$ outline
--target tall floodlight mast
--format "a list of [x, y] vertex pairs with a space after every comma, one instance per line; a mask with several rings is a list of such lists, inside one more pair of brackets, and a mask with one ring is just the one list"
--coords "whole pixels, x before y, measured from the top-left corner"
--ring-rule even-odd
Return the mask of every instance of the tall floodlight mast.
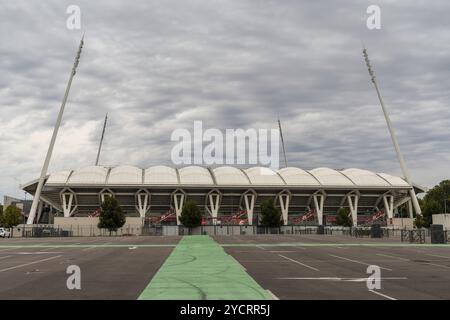
[[84, 35], [82, 36], [78, 50], [75, 60], [65, 92], [64, 96], [57, 119], [52, 136], [51, 140], [44, 163], [41, 173], [36, 191], [33, 200], [31, 209], [27, 220], [27, 224], [33, 224], [36, 214], [41, 193], [45, 180], [47, 173], [48, 168], [56, 139], [57, 135], [61, 122], [64, 111], [65, 106], [68, 96], [73, 78], [75, 76], [80, 57], [84, 42]]
[[103, 127], [101, 138], [100, 142], [96, 159], [96, 161], [95, 165], [98, 166], [99, 159], [101, 151], [103, 141], [104, 137], [105, 130], [107, 122], [107, 117], [108, 115], [106, 114]]
[[[368, 54], [365, 48], [363, 50], [363, 54], [368, 70], [372, 82], [376, 90], [385, 118], [391, 137], [403, 174], [408, 184], [412, 186], [412, 181], [403, 156], [401, 152], [399, 144], [396, 135], [395, 130], [390, 119], [385, 106], [377, 83], [376, 78], [369, 59]], [[421, 210], [413, 186], [409, 192], [416, 214], [421, 215]]]
[[288, 166], [287, 161], [286, 153], [285, 148], [284, 140], [282, 132], [281, 123], [279, 119], [278, 118], [278, 123], [280, 135], [281, 140], [282, 144], [282, 148], [284, 157], [285, 167], [287, 167]]

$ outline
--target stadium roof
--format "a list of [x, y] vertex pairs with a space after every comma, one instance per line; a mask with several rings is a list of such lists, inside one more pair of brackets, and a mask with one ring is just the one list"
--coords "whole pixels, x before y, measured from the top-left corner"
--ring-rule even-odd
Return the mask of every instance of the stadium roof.
[[[110, 168], [101, 166], [90, 166], [73, 170], [61, 171], [50, 174], [46, 182], [46, 186], [88, 186], [92, 185], [113, 186], [158, 186], [162, 185], [173, 186], [200, 186], [211, 187], [244, 186], [281, 187], [285, 186], [294, 187], [308, 187], [319, 188], [323, 187], [354, 188], [407, 188], [411, 187], [403, 178], [383, 173], [376, 173], [366, 170], [353, 168], [342, 170], [338, 170], [327, 168], [319, 168], [308, 170], [292, 167], [283, 168], [276, 171], [263, 167], [254, 167], [243, 169], [227, 166], [212, 168], [196, 166], [189, 166], [181, 168], [175, 168], [167, 166], [154, 166], [144, 169], [132, 166], [119, 166]], [[37, 182], [32, 181], [22, 187], [29, 186]]]

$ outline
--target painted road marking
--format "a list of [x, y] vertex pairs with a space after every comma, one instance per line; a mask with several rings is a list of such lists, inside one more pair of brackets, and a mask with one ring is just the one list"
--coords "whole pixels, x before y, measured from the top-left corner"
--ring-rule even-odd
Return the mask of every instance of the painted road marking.
[[367, 282], [367, 280], [373, 280], [377, 279], [382, 280], [406, 280], [409, 278], [405, 277], [392, 277], [372, 278], [350, 278], [330, 277], [281, 277], [275, 279], [286, 280], [319, 280], [334, 281], [355, 282]]
[[139, 300], [171, 300], [188, 299], [203, 300], [208, 299], [221, 300], [272, 299], [269, 293], [260, 286], [231, 256], [226, 253], [222, 247], [209, 236], [184, 236], [147, 286], [138, 297]]
[[0, 257], [0, 259], [5, 259], [11, 257], [11, 255], [7, 256], [4, 256]]
[[378, 295], [386, 298], [390, 300], [397, 300], [397, 299], [390, 296], [386, 295], [374, 290], [369, 289], [368, 291]]
[[285, 256], [283, 255], [279, 254], [277, 255], [293, 262], [298, 264], [315, 271], [320, 271], [320, 270], [316, 268], [303, 263], [298, 261]]
[[445, 256], [433, 254], [426, 254], [429, 256], [437, 257], [441, 258], [450, 259], [450, 256]]
[[292, 242], [294, 243], [263, 243], [259, 244], [245, 243], [229, 243], [221, 244], [221, 246], [226, 247], [255, 247], [259, 246], [270, 247], [411, 247], [409, 248], [418, 247], [423, 248], [428, 247], [432, 247], [434, 248], [441, 247], [450, 249], [450, 244], [428, 244], [426, 243], [422, 244], [400, 243], [298, 243]]
[[[361, 261], [349, 259], [349, 258], [339, 256], [331, 254], [328, 255], [331, 256], [344, 260], [355, 263], [368, 266], [370, 265], [372, 265]], [[388, 271], [392, 271], [392, 269], [383, 267], [378, 267], [381, 269], [387, 270]]]
[[280, 300], [277, 296], [268, 289], [266, 289], [266, 290], [273, 299], [274, 300]]
[[61, 257], [62, 257], [62, 255], [58, 255], [58, 256], [51, 257], [35, 261], [19, 265], [2, 269], [0, 269], [0, 272], [3, 272], [19, 268], [34, 264], [36, 264], [42, 262], [47, 261]]
[[134, 243], [126, 244], [115, 244], [110, 243], [106, 244], [84, 244], [80, 245], [68, 244], [64, 244], [42, 245], [0, 245], [0, 248], [7, 248], [12, 249], [17, 248], [21, 249], [32, 248], [88, 248], [92, 247], [105, 248], [127, 248], [131, 246], [135, 246], [138, 248], [142, 247], [143, 248], [149, 248], [156, 247], [154, 248], [165, 247], [175, 247], [177, 244], [132, 244]]
[[445, 268], [450, 269], [450, 266], [443, 265], [432, 263], [425, 263], [428, 265], [436, 266]]
[[400, 260], [405, 261], [410, 261], [412, 260], [400, 257], [390, 255], [384, 254], [377, 254], [375, 255], [386, 257]]
[[97, 244], [92, 244], [91, 247], [86, 248], [81, 251], [85, 251], [95, 249], [99, 247], [100, 246], [102, 246], [112, 244], [112, 242], [105, 242], [107, 243]]
[[18, 255], [32, 255], [49, 254], [61, 254], [64, 252], [44, 251], [38, 251], [36, 252], [11, 252], [11, 254]]

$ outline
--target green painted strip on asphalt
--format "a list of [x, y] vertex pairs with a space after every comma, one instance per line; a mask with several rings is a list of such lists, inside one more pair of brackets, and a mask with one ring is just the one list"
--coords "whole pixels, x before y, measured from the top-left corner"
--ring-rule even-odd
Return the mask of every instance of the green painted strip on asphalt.
[[397, 243], [234, 243], [228, 243], [226, 244], [221, 244], [221, 246], [226, 247], [340, 247], [344, 246], [353, 247], [443, 247], [450, 248], [450, 244], [427, 244]]
[[140, 300], [182, 300], [186, 299], [199, 300], [234, 300], [241, 299], [256, 300], [268, 300], [272, 299], [269, 293], [261, 287], [253, 278], [249, 276], [240, 264], [224, 251], [221, 245], [208, 236], [184, 236], [138, 298]]

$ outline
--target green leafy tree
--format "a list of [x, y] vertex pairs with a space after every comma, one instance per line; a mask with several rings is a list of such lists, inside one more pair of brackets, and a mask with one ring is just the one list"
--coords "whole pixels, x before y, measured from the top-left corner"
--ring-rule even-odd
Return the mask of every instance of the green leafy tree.
[[105, 197], [105, 199], [101, 205], [99, 219], [98, 228], [104, 228], [109, 230], [110, 236], [112, 231], [117, 231], [117, 229], [122, 227], [125, 223], [126, 219], [121, 207], [116, 199], [112, 197]]
[[273, 199], [267, 199], [261, 203], [261, 225], [267, 227], [278, 227], [282, 225], [282, 216], [280, 211], [277, 207], [276, 209], [275, 203]]
[[351, 218], [349, 216], [349, 212], [350, 212], [348, 208], [340, 208], [337, 213], [336, 222], [337, 225], [342, 226], [348, 227], [352, 226], [353, 223]]
[[3, 213], [2, 221], [2, 225], [7, 228], [10, 228], [15, 226], [21, 223], [22, 221], [22, 214], [20, 209], [13, 205], [9, 205]]
[[416, 215], [416, 217], [414, 221], [414, 226], [417, 228], [421, 228], [425, 226], [426, 226], [426, 222], [423, 216], [421, 215]]
[[183, 207], [182, 212], [180, 217], [180, 221], [183, 225], [184, 226], [190, 228], [197, 227], [201, 225], [202, 216], [200, 210], [197, 205], [195, 201], [191, 200], [187, 200]]
[[3, 226], [3, 205], [0, 205], [0, 226]]
[[427, 227], [431, 224], [432, 220], [432, 215], [435, 214], [445, 213], [445, 211], [450, 214], [450, 180], [443, 180], [437, 185], [431, 189], [427, 192], [423, 199], [419, 199], [419, 203], [421, 207], [422, 211], [423, 219], [423, 226]]

